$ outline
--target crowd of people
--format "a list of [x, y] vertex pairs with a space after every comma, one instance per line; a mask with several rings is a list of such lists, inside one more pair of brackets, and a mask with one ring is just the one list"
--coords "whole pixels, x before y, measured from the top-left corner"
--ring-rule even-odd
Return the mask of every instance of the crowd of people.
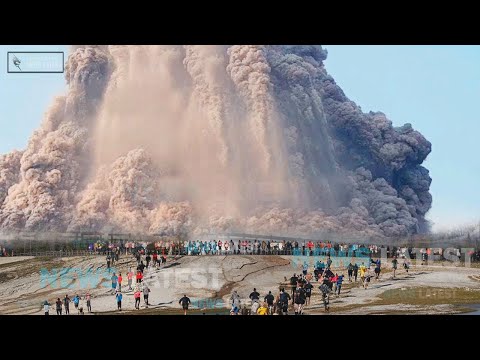
[[[314, 266], [313, 273], [309, 272], [309, 268], [306, 261], [302, 267], [302, 273], [298, 275], [295, 273], [288, 281], [291, 292], [287, 292], [283, 286], [275, 297], [270, 290], [261, 300], [260, 294], [255, 287], [250, 294], [247, 301], [242, 304], [242, 298], [235, 289], [230, 297], [231, 305], [230, 315], [288, 315], [290, 310], [296, 315], [303, 315], [305, 306], [309, 306], [311, 302], [311, 298], [315, 288], [313, 282], [315, 281], [318, 286], [320, 298], [326, 312], [330, 311], [330, 298], [333, 294], [339, 298], [345, 277], [343, 273], [338, 272], [344, 269], [338, 269], [334, 272], [332, 266], [332, 261], [329, 256], [325, 262], [318, 260]], [[374, 260], [370, 258], [368, 262], [354, 263], [350, 262], [346, 269], [349, 283], [356, 283], [359, 276], [362, 288], [367, 290], [372, 279], [379, 280], [382, 268], [382, 264], [380, 259]], [[393, 278], [398, 265], [398, 261], [395, 257], [392, 262]], [[403, 259], [403, 268], [408, 272], [410, 265], [407, 259]], [[373, 275], [371, 270], [373, 266]]]
[[[363, 288], [367, 290], [372, 278], [379, 280], [382, 267], [381, 258], [375, 260], [371, 257], [361, 263], [351, 262], [343, 269], [338, 269], [334, 272], [332, 266], [332, 258], [328, 255], [325, 261], [318, 259], [311, 272], [309, 268], [308, 261], [303, 262], [301, 275], [294, 274], [288, 281], [288, 287], [292, 290], [287, 292], [284, 285], [275, 296], [270, 290], [262, 299], [255, 287], [249, 296], [249, 304], [243, 303], [239, 294], [235, 290], [230, 297], [232, 307], [230, 311], [232, 315], [246, 314], [257, 315], [288, 315], [290, 308], [296, 316], [304, 313], [304, 307], [309, 305], [315, 287], [314, 282], [318, 285], [319, 292], [326, 311], [329, 310], [330, 295], [340, 296], [345, 275], [339, 271], [347, 270], [348, 282], [356, 282], [359, 276]], [[144, 273], [146, 269], [155, 269], [162, 268], [166, 263], [167, 257], [155, 251], [145, 251], [141, 249], [132, 253], [137, 263], [135, 272], [131, 266], [125, 271], [127, 283], [125, 288], [122, 272], [117, 273], [112, 270], [110, 294], [114, 296], [117, 311], [122, 311], [123, 292], [133, 292], [135, 303], [134, 308], [140, 310], [141, 297], [143, 293], [145, 309], [149, 306], [149, 295], [151, 291], [144, 279]], [[57, 298], [54, 305], [57, 315], [70, 315], [70, 303], [73, 303], [76, 314], [92, 313], [92, 295], [87, 291], [82, 297], [77, 293], [71, 300], [68, 294], [62, 299]], [[108, 252], [106, 258], [106, 265], [109, 272], [118, 260], [119, 262], [120, 252]], [[185, 294], [179, 301], [186, 316], [190, 303], [190, 299]], [[392, 261], [393, 278], [399, 265], [396, 256]], [[46, 300], [43, 304], [45, 315], [49, 314], [51, 304]], [[407, 273], [410, 266], [408, 259], [403, 259], [403, 267]], [[233, 251], [243, 251], [241, 243], [239, 250], [233, 247]], [[374, 267], [373, 273], [369, 270]]]

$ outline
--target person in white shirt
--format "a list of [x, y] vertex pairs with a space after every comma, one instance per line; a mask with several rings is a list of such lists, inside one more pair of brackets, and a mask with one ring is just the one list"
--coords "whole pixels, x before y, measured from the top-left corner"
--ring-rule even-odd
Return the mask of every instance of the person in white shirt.
[[260, 305], [259, 304], [258, 300], [254, 300], [251, 307], [250, 315], [257, 315], [257, 311]]
[[49, 305], [48, 300], [45, 300], [44, 305], [43, 303], [44, 309], [44, 311], [45, 315], [49, 315], [50, 303]]

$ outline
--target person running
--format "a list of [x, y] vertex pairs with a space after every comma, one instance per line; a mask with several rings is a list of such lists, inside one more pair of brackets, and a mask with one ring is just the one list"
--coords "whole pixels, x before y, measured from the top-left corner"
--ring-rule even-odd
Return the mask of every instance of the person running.
[[158, 258], [157, 252], [154, 252], [152, 256], [152, 258], [153, 266], [155, 267], [157, 266], [157, 262]]
[[249, 296], [249, 297], [252, 301], [252, 302], [256, 300], [259, 300], [260, 295], [257, 291], [256, 288], [254, 288], [252, 293]]
[[294, 307], [295, 315], [302, 315], [303, 313], [303, 309], [306, 299], [306, 293], [304, 288], [303, 287], [299, 287], [295, 292], [294, 301]]
[[329, 270], [330, 270], [332, 262], [331, 257], [330, 259], [330, 255], [329, 254], [327, 261], [327, 265], [326, 269]]
[[355, 282], [357, 282], [357, 279], [359, 267], [358, 266], [356, 262], [353, 267], [353, 273]]
[[369, 284], [371, 280], [371, 275], [367, 274], [365, 278], [364, 287], [365, 291], [367, 289]]
[[271, 291], [269, 291], [269, 293], [264, 297], [264, 301], [266, 302], [268, 309], [268, 313], [269, 315], [273, 315], [274, 302], [275, 298]]
[[392, 261], [393, 274], [393, 278], [397, 277], [396, 276], [397, 264], [398, 262], [395, 256]]
[[87, 308], [87, 310], [90, 314], [92, 312], [91, 305], [91, 296], [89, 292], [87, 292], [86, 296], [85, 296]]
[[380, 275], [381, 269], [380, 261], [379, 258], [376, 262], [376, 265], [374, 270], [375, 274], [375, 279], [378, 280]]
[[230, 299], [232, 302], [232, 309], [235, 308], [240, 308], [240, 297], [236, 290], [234, 290], [232, 294]]
[[184, 315], [187, 315], [188, 308], [190, 303], [191, 303], [190, 299], [184, 294], [184, 296], [179, 300], [179, 304], [181, 304], [184, 312]]
[[133, 273], [130, 267], [129, 270], [127, 274], [128, 286], [128, 290], [131, 291], [132, 291], [132, 279], [134, 274]]
[[62, 302], [59, 297], [58, 299], [57, 297], [56, 306], [56, 311], [57, 315], [62, 315]]
[[292, 274], [294, 275], [290, 278], [290, 283], [292, 290], [292, 296], [294, 296], [297, 286], [298, 280], [298, 276], [297, 278], [296, 274]]
[[403, 266], [406, 271], [407, 275], [409, 270], [409, 265], [407, 261], [405, 260], [407, 259], [404, 259]]
[[122, 292], [120, 291], [122, 291], [121, 287], [123, 278], [121, 274], [122, 273], [119, 273], [118, 278], [118, 291]]
[[107, 268], [110, 273], [111, 258], [110, 255], [107, 255], [106, 260], [107, 264]]
[[306, 276], [308, 271], [308, 265], [306, 261], [304, 261], [302, 272], [304, 276]]
[[80, 298], [77, 293], [73, 299], [73, 302], [76, 310], [78, 311], [79, 306]]
[[140, 308], [140, 299], [141, 293], [139, 289], [140, 288], [136, 288], [134, 293], [135, 305], [135, 309], [139, 310]]
[[359, 269], [361, 281], [362, 283], [363, 284], [365, 280], [365, 274], [367, 270], [367, 269], [363, 262], [362, 263]]
[[143, 262], [142, 260], [138, 266], [137, 265], [137, 270], [140, 270], [142, 274], [143, 274], [145, 267], [144, 263]]
[[266, 303], [262, 303], [262, 305], [258, 308], [257, 313], [257, 315], [268, 315], [268, 309]]
[[330, 278], [330, 282], [332, 283], [332, 290], [335, 295], [337, 288], [337, 286], [338, 274], [336, 274]]
[[71, 299], [67, 296], [69, 295], [65, 295], [65, 298], [63, 300], [65, 310], [65, 314], [68, 315], [69, 315], [69, 305], [71, 301]]
[[148, 307], [148, 305], [150, 305], [148, 300], [150, 291], [151, 291], [147, 284], [144, 282], [143, 290], [144, 300], [147, 309]]
[[337, 282], [337, 293], [339, 297], [340, 295], [340, 293], [343, 281], [344, 276], [343, 274], [339, 276], [338, 275]]
[[329, 311], [329, 295], [331, 291], [329, 286], [328, 285], [328, 280], [325, 279], [322, 284], [319, 288], [321, 292], [322, 300], [324, 304], [325, 311]]
[[50, 305], [48, 301], [49, 300], [45, 300], [43, 304], [44, 311], [45, 315], [49, 315]]
[[281, 291], [279, 297], [279, 306], [281, 309], [282, 316], [283, 315], [288, 315], [288, 303], [291, 299], [290, 295], [287, 292], [286, 293], [284, 288], [281, 288]]
[[258, 299], [254, 300], [253, 300], [251, 308], [250, 315], [257, 315], [257, 312], [260, 306]]
[[116, 274], [114, 272], [111, 278], [111, 280], [112, 286], [111, 284], [112, 289], [112, 293], [115, 293], [117, 288], [118, 278]]
[[117, 308], [120, 312], [122, 310], [121, 307], [122, 299], [123, 297], [121, 292], [119, 290], [116, 294]]
[[313, 286], [310, 282], [311, 281], [307, 281], [307, 282], [304, 287], [305, 288], [306, 296], [306, 305], [308, 305], [310, 304], [310, 300], [312, 292]]
[[352, 277], [354, 268], [353, 264], [350, 262], [347, 268], [348, 274], [348, 278], [350, 283], [352, 281]]
[[146, 259], [146, 266], [148, 269], [151, 259], [151, 258], [150, 254], [147, 254]]

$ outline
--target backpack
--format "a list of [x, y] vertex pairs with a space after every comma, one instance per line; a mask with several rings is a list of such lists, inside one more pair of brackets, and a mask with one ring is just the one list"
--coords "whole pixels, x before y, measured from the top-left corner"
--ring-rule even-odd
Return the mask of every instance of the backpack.
[[298, 303], [304, 303], [305, 299], [305, 290], [303, 288], [299, 288], [295, 293], [295, 302]]

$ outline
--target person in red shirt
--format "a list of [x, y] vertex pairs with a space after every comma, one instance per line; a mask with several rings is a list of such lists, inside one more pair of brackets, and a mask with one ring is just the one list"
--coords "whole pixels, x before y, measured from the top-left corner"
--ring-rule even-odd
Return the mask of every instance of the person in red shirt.
[[128, 290], [131, 291], [132, 289], [131, 284], [132, 286], [132, 279], [134, 274], [133, 273], [131, 269], [131, 267], [127, 273], [128, 286]]
[[312, 241], [309, 241], [307, 245], [307, 246], [309, 250], [309, 254], [310, 256], [313, 255], [312, 252], [314, 245]]
[[141, 293], [139, 289], [137, 288], [134, 294], [135, 302], [135, 307], [138, 311], [139, 310], [140, 302]]
[[333, 284], [333, 292], [335, 295], [336, 291], [338, 277], [338, 274], [335, 274], [334, 276], [330, 278], [330, 280]]
[[121, 287], [123, 278], [121, 274], [122, 273], [119, 273], [117, 281], [118, 281], [118, 291], [121, 292]]
[[157, 252], [154, 252], [152, 256], [152, 258], [154, 266], [155, 268], [157, 265], [157, 261], [158, 257]]
[[136, 283], [141, 283], [142, 281], [143, 275], [141, 271], [139, 270], [138, 269], [136, 276]]

